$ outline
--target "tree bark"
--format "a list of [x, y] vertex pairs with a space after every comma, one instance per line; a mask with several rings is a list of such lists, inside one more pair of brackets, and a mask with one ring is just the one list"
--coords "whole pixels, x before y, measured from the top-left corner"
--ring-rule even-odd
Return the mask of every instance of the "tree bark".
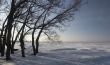
[[14, 54], [14, 45], [13, 45], [14, 43], [14, 35], [16, 26], [16, 22], [13, 27], [12, 39], [12, 43], [13, 47], [12, 45], [11, 48], [11, 54]]
[[5, 24], [7, 20], [8, 17], [7, 17], [4, 22], [2, 26], [0, 37], [0, 48], [1, 56], [4, 56], [5, 45], [6, 43], [5, 44], [6, 40], [6, 39], [4, 35], [3, 34], [3, 33], [5, 29]]
[[6, 27], [7, 33], [6, 31], [7, 35], [6, 40], [7, 40], [6, 45], [7, 45], [6, 56], [6, 60], [10, 60], [11, 58], [10, 57], [11, 45], [11, 36], [12, 24], [12, 22], [14, 21], [10, 20], [12, 18], [9, 18], [8, 24], [7, 25], [7, 29]]
[[33, 54], [36, 55], [35, 45], [34, 44], [34, 35], [35, 29], [32, 33], [32, 44]]
[[23, 34], [23, 30], [20, 37], [20, 43], [21, 49], [22, 57], [25, 57], [25, 53], [24, 49], [25, 49], [24, 45], [24, 41], [23, 38], [24, 40]]
[[40, 30], [36, 39], [36, 55], [39, 51], [39, 39], [43, 30], [43, 28], [46, 26], [42, 26], [41, 30]]
[[11, 5], [11, 6], [10, 12], [7, 19], [8, 20], [6, 26], [6, 32], [5, 30], [6, 36], [6, 47], [7, 45], [6, 54], [6, 60], [11, 60], [10, 54], [11, 50], [11, 36], [12, 26], [14, 19], [15, 7], [15, 2], [16, 1], [12, 0]]

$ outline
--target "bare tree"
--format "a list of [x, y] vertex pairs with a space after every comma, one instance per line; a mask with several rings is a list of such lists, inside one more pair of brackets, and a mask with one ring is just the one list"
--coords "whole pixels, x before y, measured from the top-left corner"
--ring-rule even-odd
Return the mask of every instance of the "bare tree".
[[[0, 36], [0, 48], [1, 56], [4, 56], [5, 49], [5, 45], [7, 47], [6, 50], [6, 60], [10, 60], [11, 59], [10, 54], [13, 53], [14, 53], [14, 46], [18, 37], [20, 37], [19, 42], [20, 40], [21, 49], [21, 53], [23, 57], [25, 57], [24, 42], [24, 38], [31, 29], [32, 41], [33, 54], [36, 55], [38, 52], [39, 43], [39, 39], [41, 35], [41, 33], [45, 32], [45, 33], [49, 38], [49, 34], [48, 34], [44, 31], [52, 31], [51, 29], [55, 28], [59, 28], [65, 24], [73, 18], [74, 13], [79, 7], [81, 0], [70, 0], [68, 4], [65, 4], [65, 1], [67, 0], [11, 0], [9, 6], [10, 4], [10, 8], [5, 8], [9, 10], [8, 13], [8, 14], [5, 20], [2, 25]], [[18, 35], [14, 35], [17, 26], [19, 26], [19, 28], [17, 34]], [[37, 37], [35, 38], [35, 33], [38, 32]], [[0, 0], [0, 4], [3, 1], [3, 0]], [[36, 39], [36, 45], [34, 42], [35, 40]], [[7, 5], [6, 3], [3, 5]], [[8, 0], [5, 0], [6, 1]], [[25, 31], [26, 30], [28, 31]]]

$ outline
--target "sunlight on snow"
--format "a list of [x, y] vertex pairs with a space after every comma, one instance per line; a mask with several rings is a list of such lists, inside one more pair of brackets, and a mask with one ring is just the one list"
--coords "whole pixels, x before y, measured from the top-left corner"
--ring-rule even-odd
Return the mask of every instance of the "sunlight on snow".
[[16, 65], [14, 63], [10, 62], [6, 62], [6, 63], [1, 64], [3, 65]]

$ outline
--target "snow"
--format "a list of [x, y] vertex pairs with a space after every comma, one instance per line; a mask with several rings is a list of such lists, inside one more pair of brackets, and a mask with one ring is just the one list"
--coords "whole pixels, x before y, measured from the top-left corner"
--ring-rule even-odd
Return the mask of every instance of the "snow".
[[[11, 56], [13, 60], [11, 61], [6, 61], [5, 62], [4, 57], [0, 57], [0, 65], [110, 65], [110, 43], [51, 43], [53, 44], [49, 43], [40, 43], [40, 46], [39, 51], [40, 51], [37, 56], [32, 55], [32, 51], [30, 45], [30, 43], [28, 42], [26, 42], [26, 56], [25, 58], [21, 57], [21, 55], [20, 48], [18, 51], [17, 50], [15, 54], [11, 55]], [[17, 42], [16, 48], [19, 48], [19, 42], [18, 44]]]

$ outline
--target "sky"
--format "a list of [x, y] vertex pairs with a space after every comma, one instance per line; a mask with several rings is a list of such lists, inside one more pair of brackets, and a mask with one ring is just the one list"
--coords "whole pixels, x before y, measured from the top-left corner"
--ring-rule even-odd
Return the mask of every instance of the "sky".
[[[110, 0], [84, 0], [89, 2], [87, 2], [87, 3], [81, 6], [77, 12], [75, 12], [74, 19], [74, 20], [70, 22], [72, 23], [68, 23], [70, 24], [64, 27], [64, 31], [63, 32], [59, 31], [58, 32], [60, 36], [60, 40], [62, 41], [77, 42], [83, 41], [86, 42], [110, 42]], [[45, 37], [41, 37], [41, 40], [45, 40]], [[26, 38], [28, 38], [29, 41], [31, 38], [30, 36]], [[67, 3], [66, 1], [65, 5]], [[6, 16], [3, 14], [2, 14], [2, 15]], [[2, 18], [4, 18], [3, 16]]]
[[76, 12], [74, 18], [75, 16], [75, 18], [68, 26], [63, 29], [66, 29], [62, 32], [60, 32], [60, 40], [65, 41], [74, 41], [72, 42], [77, 41], [92, 42], [109, 42], [110, 40], [110, 0], [88, 0], [88, 4], [87, 2], [86, 4], [81, 6], [79, 10], [79, 11]]

